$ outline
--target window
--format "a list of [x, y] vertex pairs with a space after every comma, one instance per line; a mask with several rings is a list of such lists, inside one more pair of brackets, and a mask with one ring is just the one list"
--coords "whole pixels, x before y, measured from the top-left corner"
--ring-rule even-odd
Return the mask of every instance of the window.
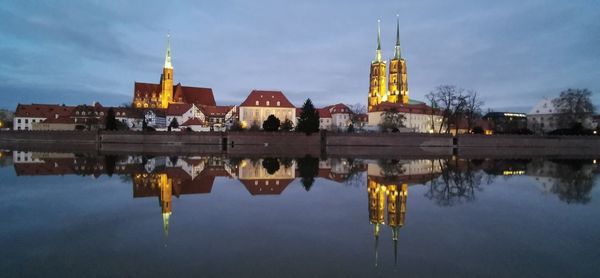
[[280, 101], [277, 101], [276, 105], [279, 106], [280, 106]]
[[259, 106], [259, 101], [257, 101], [259, 100], [255, 101], [255, 105], [258, 106]]
[[270, 101], [266, 101], [266, 106], [270, 106]]
[[20, 123], [21, 123], [21, 119], [18, 119], [17, 122]]
[[25, 122], [26, 124], [30, 122], [29, 121], [28, 119], [25, 119]]

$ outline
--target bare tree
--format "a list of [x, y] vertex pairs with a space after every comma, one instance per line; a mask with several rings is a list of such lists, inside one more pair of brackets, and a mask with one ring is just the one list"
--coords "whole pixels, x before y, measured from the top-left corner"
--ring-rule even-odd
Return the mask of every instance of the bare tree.
[[558, 124], [563, 128], [570, 128], [579, 125], [583, 126], [586, 120], [596, 111], [590, 99], [591, 93], [588, 89], [568, 89], [568, 90], [561, 92], [559, 97], [553, 100], [553, 103], [557, 110], [560, 114], [558, 118]]
[[353, 105], [347, 104], [348, 108], [351, 110], [350, 119], [351, 122], [354, 127], [359, 127], [357, 128], [362, 129], [364, 124], [362, 121], [363, 121], [361, 117], [365, 114], [367, 113], [367, 106], [361, 103], [357, 103]]
[[382, 131], [386, 132], [388, 131], [397, 132], [401, 127], [405, 127], [404, 123], [405, 119], [406, 119], [404, 115], [400, 113], [397, 109], [393, 108], [391, 108], [382, 113], [381, 122], [379, 125]]
[[[465, 104], [463, 93], [464, 89], [455, 87], [454, 85], [440, 85], [428, 94], [427, 97], [431, 102], [435, 106], [440, 108], [442, 112], [442, 121], [439, 128], [438, 132], [441, 133], [443, 132], [448, 133], [450, 132], [450, 123], [456, 123], [457, 118], [457, 114], [461, 112]], [[442, 129], [445, 127], [445, 130]]]
[[481, 117], [482, 107], [484, 103], [480, 98], [478, 92], [474, 90], [469, 90], [465, 97], [465, 107], [464, 112], [467, 119], [468, 129], [471, 130], [474, 128], [474, 124], [475, 120]]
[[[438, 133], [449, 133], [451, 124], [454, 124], [455, 130], [458, 133], [459, 125], [463, 118], [467, 118], [468, 126], [469, 130], [473, 127], [474, 121], [481, 113], [481, 107], [483, 106], [483, 102], [480, 98], [478, 93], [474, 90], [470, 90], [467, 92], [462, 88], [457, 87], [453, 85], [440, 85], [428, 94], [426, 96], [432, 106], [441, 110], [442, 114], [442, 121], [439, 127]], [[431, 111], [432, 123], [435, 111]]]

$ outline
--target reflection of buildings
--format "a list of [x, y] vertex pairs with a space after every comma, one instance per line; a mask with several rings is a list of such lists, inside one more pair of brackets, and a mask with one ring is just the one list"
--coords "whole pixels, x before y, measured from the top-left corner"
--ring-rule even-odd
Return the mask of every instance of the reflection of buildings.
[[377, 267], [378, 259], [378, 244], [381, 225], [385, 224], [385, 214], [387, 214], [387, 226], [391, 228], [392, 232], [391, 237], [394, 243], [394, 255], [396, 260], [399, 231], [404, 225], [406, 212], [406, 204], [409, 184], [419, 184], [424, 183], [439, 176], [443, 163], [439, 160], [413, 160], [409, 161], [382, 161], [378, 163], [368, 163], [367, 189], [369, 202], [368, 208], [369, 210], [369, 221], [374, 226], [375, 248], [375, 264]]
[[[238, 178], [240, 181], [252, 195], [264, 195], [281, 194], [283, 191], [296, 177], [295, 173], [296, 163], [292, 161], [289, 166], [282, 165], [275, 159], [259, 159], [253, 160], [245, 159], [241, 161], [239, 168], [239, 174]], [[270, 161], [272, 161], [278, 167], [272, 169], [267, 169], [264, 164]], [[269, 170], [273, 171], [269, 174]]]

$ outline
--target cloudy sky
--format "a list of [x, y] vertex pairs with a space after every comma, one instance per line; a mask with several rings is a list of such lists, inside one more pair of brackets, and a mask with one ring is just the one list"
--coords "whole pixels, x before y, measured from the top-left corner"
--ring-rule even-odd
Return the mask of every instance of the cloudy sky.
[[348, 1], [258, 1], [225, 0], [217, 1], [41, 1], [3, 0], [0, 4], [0, 107], [14, 109], [17, 103], [56, 103], [75, 104], [99, 101], [108, 106], [131, 101], [134, 81], [158, 83], [164, 59], [166, 33], [171, 32], [175, 82], [189, 86], [212, 87], [218, 104], [239, 104], [252, 89], [280, 89], [298, 106], [309, 96], [318, 106], [333, 103], [367, 103], [369, 65], [375, 54], [377, 19], [381, 19], [383, 55], [387, 58], [393, 55], [396, 15], [399, 13], [402, 51], [408, 66], [410, 97], [418, 100], [439, 84], [451, 84], [480, 91], [488, 109], [526, 111], [544, 96], [550, 97], [569, 87], [591, 89], [596, 106], [600, 103], [600, 1], [529, 1], [525, 0], [503, 1]]

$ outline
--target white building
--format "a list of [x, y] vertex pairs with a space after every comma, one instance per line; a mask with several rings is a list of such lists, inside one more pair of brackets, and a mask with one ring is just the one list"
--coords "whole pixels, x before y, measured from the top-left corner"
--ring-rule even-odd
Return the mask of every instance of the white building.
[[201, 109], [194, 104], [180, 103], [175, 104], [169, 104], [169, 105], [166, 111], [166, 126], [170, 125], [174, 119], [177, 121], [178, 125], [182, 125], [182, 124], [191, 120], [192, 119], [197, 118], [201, 125], [206, 121], [205, 116]]
[[74, 107], [57, 105], [49, 104], [19, 104], [16, 109], [14, 116], [13, 123], [13, 130], [31, 130], [34, 124], [42, 122], [48, 118], [54, 118], [69, 117]]
[[554, 130], [558, 128], [558, 113], [553, 103], [553, 99], [545, 98], [533, 107], [527, 115], [527, 125], [529, 129], [537, 133], [545, 133]]
[[345, 131], [351, 123], [351, 119], [352, 111], [345, 105], [339, 102], [338, 104], [327, 106], [323, 108], [319, 109], [320, 123], [320, 129], [329, 130], [336, 130]]
[[254, 124], [255, 124], [262, 128], [262, 123], [266, 120], [269, 115], [273, 115], [279, 119], [282, 124], [287, 119], [293, 122], [296, 127], [296, 108], [285, 96], [281, 91], [269, 91], [253, 90], [239, 107], [239, 120], [243, 128], [247, 128]]
[[373, 107], [372, 111], [368, 112], [368, 124], [365, 128], [368, 130], [379, 130], [379, 126], [382, 122], [383, 114], [390, 109], [394, 109], [405, 117], [403, 123], [406, 129], [413, 132], [424, 133], [433, 133], [438, 131], [442, 122], [442, 118], [441, 113], [437, 110], [432, 108], [424, 103], [411, 100], [407, 105], [397, 103], [393, 104], [389, 103], [382, 103]]

